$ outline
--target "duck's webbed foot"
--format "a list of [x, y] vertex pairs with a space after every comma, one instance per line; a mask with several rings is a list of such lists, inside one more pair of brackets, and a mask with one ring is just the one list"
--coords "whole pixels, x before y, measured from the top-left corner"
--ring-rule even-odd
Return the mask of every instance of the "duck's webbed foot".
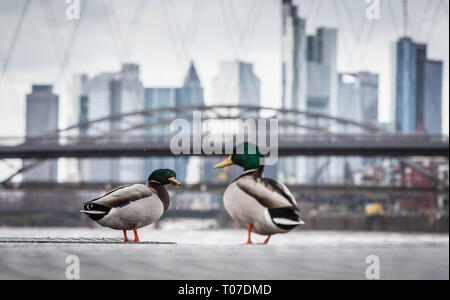
[[268, 235], [268, 236], [264, 242], [260, 244], [268, 245], [267, 244], [269, 243], [271, 236], [272, 235]]

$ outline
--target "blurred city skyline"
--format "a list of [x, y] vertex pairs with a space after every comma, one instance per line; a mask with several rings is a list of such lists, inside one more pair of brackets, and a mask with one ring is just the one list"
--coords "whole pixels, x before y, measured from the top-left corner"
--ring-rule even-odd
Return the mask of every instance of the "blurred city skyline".
[[[261, 106], [281, 107], [281, 1], [276, 0], [244, 1], [206, 1], [202, 0], [182, 1], [113, 1], [81, 1], [81, 6], [86, 5], [79, 21], [66, 20], [65, 16], [66, 2], [56, 1], [31, 1], [22, 27], [1, 82], [0, 91], [0, 136], [23, 135], [25, 126], [25, 95], [30, 92], [32, 83], [45, 83], [55, 85], [54, 92], [60, 96], [62, 109], [65, 109], [67, 89], [73, 74], [86, 73], [92, 76], [104, 72], [117, 72], [124, 61], [140, 64], [141, 76], [144, 86], [174, 87], [180, 85], [191, 61], [194, 61], [205, 91], [205, 104], [211, 103], [211, 85], [213, 78], [218, 72], [220, 61], [238, 59], [253, 63], [255, 73], [261, 80]], [[381, 1], [380, 20], [372, 21], [365, 18], [367, 4], [362, 0], [342, 1], [342, 5], [337, 5], [335, 0], [304, 1], [294, 1], [299, 7], [299, 15], [306, 19], [307, 34], [313, 34], [318, 27], [338, 28], [338, 51], [337, 68], [338, 72], [368, 71], [380, 74], [379, 121], [392, 121], [394, 100], [391, 96], [391, 46], [402, 35], [402, 1]], [[448, 1], [442, 0], [426, 1], [410, 0], [409, 5], [409, 19], [408, 34], [414, 41], [428, 43], [428, 58], [444, 61], [443, 132], [448, 134]], [[0, 5], [1, 25], [0, 56], [3, 69], [13, 33], [18, 21], [23, 1], [2, 1]], [[77, 32], [68, 53], [68, 63], [61, 67], [63, 50], [71, 39], [71, 31], [78, 25]], [[60, 126], [65, 126], [65, 119], [61, 117]]]

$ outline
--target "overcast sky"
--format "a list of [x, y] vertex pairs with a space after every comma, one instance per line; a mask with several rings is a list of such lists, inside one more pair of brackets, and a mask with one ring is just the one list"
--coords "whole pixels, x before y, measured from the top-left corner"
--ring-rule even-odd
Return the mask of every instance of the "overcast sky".
[[[262, 105], [279, 106], [281, 91], [281, 42], [280, 38], [281, 26], [280, 0], [86, 0], [86, 7], [79, 21], [65, 19], [66, 0], [32, 0], [11, 56], [0, 86], [0, 135], [22, 135], [25, 127], [24, 111], [25, 96], [33, 83], [47, 83], [56, 84], [55, 90], [61, 97], [63, 109], [66, 98], [67, 85], [72, 74], [85, 72], [92, 76], [100, 72], [119, 70], [121, 62], [126, 60], [140, 64], [142, 80], [146, 86], [179, 86], [190, 62], [193, 58], [208, 97], [212, 78], [217, 73], [219, 61], [239, 58], [254, 63], [255, 72], [262, 80]], [[338, 71], [352, 71], [365, 70], [380, 73], [380, 120], [388, 121], [392, 112], [390, 85], [391, 44], [402, 34], [402, 0], [381, 0], [380, 21], [370, 21], [365, 18], [366, 0], [297, 0], [301, 15], [307, 19], [307, 32], [312, 33], [320, 26], [339, 28]], [[408, 33], [418, 42], [428, 42], [430, 58], [444, 60], [444, 110], [448, 112], [448, 55], [449, 51], [448, 28], [448, 0], [410, 0]], [[0, 0], [0, 72], [6, 66], [5, 61], [24, 0]], [[71, 32], [78, 23], [77, 34], [70, 49], [68, 62], [61, 73], [62, 48], [66, 48], [70, 42]], [[127, 40], [129, 46], [121, 53], [122, 40]], [[448, 132], [448, 113], [445, 114], [445, 132]], [[107, 3], [109, 17], [104, 8]]]

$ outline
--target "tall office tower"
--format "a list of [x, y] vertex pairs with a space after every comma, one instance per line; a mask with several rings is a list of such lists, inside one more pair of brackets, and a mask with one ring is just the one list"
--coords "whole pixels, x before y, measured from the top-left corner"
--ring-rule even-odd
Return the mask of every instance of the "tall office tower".
[[239, 61], [227, 61], [225, 62], [221, 62], [219, 72], [213, 80], [212, 85], [212, 101], [215, 104], [230, 105], [253, 105], [257, 106], [260, 105], [260, 80], [253, 72], [253, 64]]
[[[214, 105], [243, 105], [260, 106], [260, 79], [253, 73], [253, 64], [240, 61], [226, 61], [220, 63], [218, 74], [214, 78], [212, 84], [212, 94], [211, 103]], [[221, 126], [225, 134], [233, 134], [238, 132], [237, 123], [233, 122], [229, 122], [225, 124], [222, 122], [214, 122], [210, 124], [215, 130], [216, 133]], [[234, 178], [238, 176], [240, 170], [237, 168], [229, 168], [224, 171], [230, 172], [229, 177]], [[213, 159], [205, 165], [205, 171], [208, 172], [209, 167], [221, 159]], [[258, 111], [253, 114], [247, 114], [247, 116], [256, 120], [259, 116]], [[218, 170], [215, 174], [214, 178], [223, 178], [222, 175], [223, 170]], [[226, 109], [224, 113], [228, 112]]]
[[422, 132], [425, 130], [424, 125], [424, 110], [425, 96], [424, 92], [425, 92], [424, 86], [425, 82], [425, 68], [427, 57], [427, 46], [423, 44], [416, 44], [416, 102], [417, 100], [416, 107], [416, 130]]
[[331, 115], [336, 114], [338, 110], [337, 100], [338, 88], [337, 59], [337, 30], [332, 28], [317, 28], [316, 35], [308, 36], [307, 43], [308, 74], [307, 93], [307, 100], [306, 109], [310, 111], [323, 113]]
[[379, 121], [378, 119], [379, 115], [378, 109], [379, 101], [379, 75], [367, 72], [360, 72], [356, 74], [358, 80], [360, 97], [361, 101], [361, 105], [362, 113], [361, 121], [368, 124], [374, 125], [378, 125]]
[[[378, 124], [378, 74], [375, 74], [367, 72], [360, 72], [356, 73], [342, 73], [338, 74], [339, 81], [338, 90], [338, 102], [336, 116], [346, 119], [362, 123], [374, 125]], [[344, 133], [348, 132], [349, 128], [342, 124], [340, 131]], [[357, 128], [352, 127], [352, 132], [356, 132]]]
[[[356, 75], [358, 84], [359, 96], [361, 104], [361, 122], [370, 125], [378, 127], [381, 125], [378, 119], [379, 115], [378, 109], [379, 101], [379, 75], [377, 74], [366, 72], [358, 72]], [[372, 166], [381, 160], [374, 158], [364, 157], [362, 161], [363, 166]], [[359, 167], [358, 165], [352, 167], [356, 168]]]
[[[176, 102], [177, 88], [145, 88], [145, 110], [155, 110], [167, 108], [176, 107]], [[157, 119], [155, 116], [151, 115], [146, 116], [146, 123], [155, 125], [150, 126], [145, 129], [146, 133], [154, 137], [160, 136], [166, 136], [170, 131], [170, 121], [175, 118], [175, 113], [167, 111], [162, 111], [157, 114]], [[171, 158], [161, 158], [149, 158], [145, 159], [145, 167], [143, 176], [146, 176], [156, 169], [165, 168], [175, 169], [175, 159]], [[181, 179], [177, 173], [177, 178]]]
[[[170, 88], [145, 88], [145, 109], [148, 110], [168, 108], [198, 106], [204, 105], [204, 100], [203, 89], [195, 67], [192, 62], [185, 77], [182, 87]], [[185, 182], [187, 174], [187, 167], [192, 158], [180, 157], [173, 158], [146, 158], [145, 171], [147, 173], [159, 168], [171, 168], [177, 173], [177, 177], [180, 181]], [[192, 121], [192, 115], [181, 112], [177, 113], [173, 112], [165, 111], [158, 113], [158, 118], [165, 121], [156, 124], [147, 128], [146, 133], [154, 136], [161, 135], [166, 136], [170, 131], [170, 121], [177, 118], [184, 118]], [[153, 115], [147, 117], [147, 123], [155, 123], [156, 121]]]
[[[115, 80], [112, 83], [112, 107], [113, 105], [112, 112], [118, 111], [121, 113], [126, 113], [144, 110], [144, 89], [139, 77], [139, 66], [135, 64], [124, 64], [122, 70]], [[122, 158], [119, 160], [120, 170], [120, 182], [140, 182], [144, 179], [141, 176], [144, 165], [144, 159], [140, 158]], [[121, 129], [128, 127], [130, 123], [134, 123], [138, 124], [144, 122], [144, 117], [136, 114], [133, 118], [129, 118], [124, 122], [119, 121], [116, 126], [113, 121], [112, 126]], [[139, 135], [144, 134], [144, 129], [140, 130], [133, 130], [132, 134]], [[126, 135], [124, 139], [129, 138]]]
[[[282, 0], [282, 104], [284, 109], [302, 110], [306, 110], [307, 86], [307, 38], [305, 29], [306, 21], [298, 16], [298, 7], [292, 3], [292, 0]], [[306, 167], [304, 158], [283, 158], [280, 162], [280, 178], [290, 183], [297, 181], [303, 181], [305, 176]], [[301, 129], [295, 133], [302, 133]]]
[[[212, 84], [212, 104], [219, 105], [239, 105], [260, 106], [260, 80], [253, 72], [253, 65], [250, 63], [246, 63], [239, 61], [228, 61], [220, 63], [219, 73], [214, 78]], [[228, 134], [236, 133], [237, 127], [237, 122], [230, 122], [225, 126], [222, 122], [215, 127], [217, 132], [218, 125], [226, 128]], [[247, 113], [246, 116], [250, 118], [257, 119], [259, 116], [259, 111], [255, 111], [254, 113]], [[224, 113], [228, 112], [226, 109]]]
[[200, 80], [193, 62], [191, 62], [189, 69], [185, 77], [182, 87], [177, 89], [177, 106], [189, 106], [200, 105], [198, 106], [204, 105], [204, 97], [203, 88], [201, 84]]
[[[186, 106], [204, 106], [204, 94], [200, 79], [194, 65], [192, 61], [185, 77], [182, 87], [177, 89], [176, 104], [177, 107]], [[187, 168], [190, 163], [199, 159], [197, 158], [177, 157], [175, 161], [175, 169], [178, 178], [184, 182], [186, 181], [187, 175]], [[203, 163], [200, 159], [198, 167], [201, 169], [197, 172], [201, 173]], [[185, 115], [184, 113], [185, 118], [192, 120], [193, 115]]]
[[[58, 129], [59, 113], [59, 97], [52, 92], [52, 85], [32, 85], [32, 92], [26, 96], [26, 136], [27, 142], [32, 143], [34, 138]], [[53, 182], [57, 181], [57, 160], [49, 160], [44, 162], [43, 162], [24, 173], [24, 181], [38, 181]], [[23, 163], [25, 167], [35, 162], [31, 160], [24, 160]], [[55, 138], [55, 143], [59, 142]]]
[[396, 130], [400, 132], [414, 132], [417, 130], [416, 119], [417, 101], [416, 96], [417, 92], [416, 89], [417, 57], [416, 44], [409, 38], [403, 38], [396, 42], [395, 55], [394, 57], [396, 61], [395, 70], [396, 81], [395, 94], [395, 110]]
[[[339, 80], [338, 97], [338, 110], [336, 116], [346, 119], [352, 120], [358, 122], [362, 122], [364, 113], [362, 104], [363, 100], [361, 96], [361, 84], [359, 80], [358, 74], [352, 73], [340, 73], [338, 76]], [[355, 132], [355, 128], [349, 128], [345, 125], [340, 125], [341, 128], [339, 128], [340, 132], [345, 133], [351, 133]]]
[[443, 73], [443, 62], [441, 61], [427, 60], [425, 67], [424, 99], [424, 127], [426, 132], [432, 134], [438, 134], [442, 133], [442, 95]]
[[[395, 72], [396, 84], [395, 89], [396, 109], [395, 118], [397, 131], [405, 133], [424, 132], [428, 130], [435, 132], [437, 126], [430, 124], [437, 121], [440, 122], [441, 112], [437, 112], [436, 109], [441, 110], [442, 92], [442, 66], [439, 65], [440, 62], [427, 60], [427, 46], [423, 44], [417, 44], [410, 37], [405, 37], [397, 40], [394, 60], [395, 62]], [[440, 118], [434, 120], [431, 118]]]
[[[368, 123], [376, 125], [378, 117], [378, 75], [365, 72], [357, 73], [345, 73], [339, 74], [338, 97], [338, 108], [336, 116], [346, 119], [362, 123]], [[345, 183], [349, 181], [349, 174], [354, 174], [354, 172], [361, 171], [363, 164], [372, 162], [366, 159], [354, 158], [333, 158], [331, 164], [329, 181], [333, 183]], [[339, 125], [338, 131], [344, 134], [357, 134], [362, 131], [356, 127], [350, 127], [343, 125]]]
[[[332, 28], [318, 28], [315, 35], [308, 36], [307, 41], [307, 53], [308, 67], [307, 72], [308, 76], [307, 89], [307, 97], [306, 110], [312, 112], [320, 113], [332, 116], [338, 114], [338, 85], [337, 62], [337, 30]], [[327, 181], [330, 177], [329, 171], [333, 168], [332, 161], [327, 158], [307, 158], [305, 181], [315, 183]], [[310, 124], [312, 126], [324, 126], [328, 125], [315, 122]]]
[[[351, 119], [355, 121], [361, 121], [362, 113], [362, 109], [361, 100], [359, 96], [358, 77], [351, 73], [338, 74], [339, 81], [338, 84], [338, 110], [336, 116], [343, 118]], [[352, 173], [356, 166], [350, 166], [350, 158], [334, 157], [330, 163], [332, 166], [329, 171], [328, 183], [339, 184], [343, 184], [347, 181], [348, 173]], [[341, 124], [337, 130], [343, 134], [351, 134], [348, 127]]]
[[[86, 112], [86, 102], [83, 106], [79, 96], [84, 94], [84, 89], [89, 77], [85, 74], [72, 75], [72, 81], [67, 90], [67, 97], [64, 102], [62, 116], [64, 123], [62, 126], [64, 128], [78, 124], [82, 121], [81, 115], [85, 116], [86, 113], [82, 114], [81, 111], [83, 108]], [[81, 179], [79, 158], [62, 158], [59, 163], [66, 165], [60, 177], [64, 182], [77, 182]], [[76, 128], [70, 131], [70, 134], [75, 136], [81, 133], [80, 129]]]
[[[84, 88], [83, 94], [79, 96], [80, 106], [80, 121], [93, 120], [116, 114], [124, 113], [143, 110], [144, 106], [144, 100], [142, 83], [139, 78], [139, 66], [132, 64], [124, 64], [121, 71], [117, 73], [103, 73], [87, 81]], [[131, 182], [142, 181], [142, 177], [144, 165], [144, 159], [128, 158], [122, 158], [118, 159], [84, 159], [80, 161], [81, 172], [83, 181], [94, 182]], [[93, 127], [81, 129], [79, 133], [91, 135], [98, 134], [99, 130], [107, 132], [122, 129], [131, 122], [138, 123], [143, 121], [143, 116], [138, 115], [131, 118], [127, 118], [126, 123], [119, 120], [104, 122]], [[133, 131], [133, 134], [138, 134], [142, 132]]]
[[282, 3], [282, 87], [282, 98], [283, 108], [290, 109], [298, 109], [302, 110], [306, 108], [307, 68], [306, 62], [307, 54], [307, 41], [305, 29], [306, 21], [298, 16], [298, 9], [296, 5], [293, 5], [292, 0], [283, 0]]

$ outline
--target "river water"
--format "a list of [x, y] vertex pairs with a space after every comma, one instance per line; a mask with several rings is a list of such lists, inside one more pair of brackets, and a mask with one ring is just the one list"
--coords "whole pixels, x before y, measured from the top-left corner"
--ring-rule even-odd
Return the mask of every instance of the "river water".
[[[0, 279], [66, 279], [66, 271], [73, 261], [65, 259], [75, 256], [79, 259], [80, 279], [295, 279], [366, 279], [366, 269], [372, 266], [373, 260], [368, 263], [366, 258], [376, 256], [379, 261], [380, 279], [449, 279], [449, 236], [436, 234], [401, 234], [397, 233], [297, 231], [287, 234], [274, 236], [269, 245], [239, 245], [247, 239], [244, 229], [217, 230], [181, 229], [175, 227], [162, 229], [147, 228], [141, 229], [139, 233], [142, 243], [121, 243], [122, 232], [104, 228], [0, 228]], [[265, 239], [255, 234], [254, 241], [259, 243]], [[134, 235], [130, 231], [129, 238]]]

